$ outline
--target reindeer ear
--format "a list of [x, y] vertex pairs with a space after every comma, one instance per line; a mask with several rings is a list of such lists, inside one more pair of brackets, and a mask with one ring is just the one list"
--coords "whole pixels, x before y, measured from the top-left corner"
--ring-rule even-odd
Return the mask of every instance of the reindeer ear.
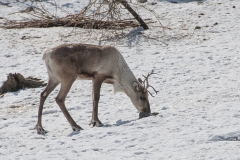
[[136, 82], [134, 82], [133, 85], [134, 91], [135, 91], [139, 92], [140, 90], [139, 84]]
[[138, 81], [142, 84], [143, 84], [143, 80], [142, 82], [141, 78], [138, 78]]

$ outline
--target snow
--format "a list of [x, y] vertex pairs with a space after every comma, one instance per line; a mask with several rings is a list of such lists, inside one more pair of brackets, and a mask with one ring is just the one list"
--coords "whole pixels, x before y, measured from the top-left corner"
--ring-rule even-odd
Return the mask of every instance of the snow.
[[[47, 80], [46, 68], [41, 58], [44, 50], [64, 43], [85, 43], [114, 45], [120, 50], [136, 77], [140, 77], [154, 69], [157, 74], [151, 76], [150, 83], [160, 92], [154, 97], [150, 97], [151, 111], [161, 113], [155, 117], [149, 117], [138, 120], [138, 113], [127, 96], [122, 93], [114, 95], [112, 86], [105, 83], [102, 87], [99, 108], [99, 118], [104, 123], [104, 127], [94, 128], [89, 127], [92, 112], [91, 101], [91, 81], [76, 81], [66, 99], [66, 105], [73, 118], [84, 130], [80, 132], [73, 132], [70, 126], [57, 105], [54, 99], [59, 91], [59, 87], [55, 89], [45, 102], [43, 114], [43, 127], [49, 132], [44, 135], [38, 135], [34, 129], [37, 119], [39, 97], [44, 88], [27, 89], [16, 92], [7, 93], [0, 100], [0, 159], [7, 159], [124, 159], [240, 159], [240, 110], [239, 106], [240, 98], [240, 49], [239, 45], [240, 37], [240, 0], [206, 0], [202, 2], [196, 1], [181, 1], [181, 3], [172, 3], [168, 1], [160, 0], [158, 1], [150, 1], [145, 5], [157, 12], [160, 16], [162, 25], [171, 28], [161, 32], [155, 28], [145, 31], [140, 29], [131, 31], [130, 37], [121, 39], [117, 42], [109, 40], [101, 41], [94, 39], [89, 39], [86, 31], [82, 29], [77, 29], [78, 33], [66, 38], [59, 37], [59, 33], [71, 32], [71, 28], [50, 28], [46, 29], [38, 28], [14, 29], [8, 30], [0, 28], [0, 85], [5, 81], [8, 73], [21, 73], [26, 77], [31, 76]], [[2, 4], [9, 1], [2, 1], [0, 5], [1, 17], [16, 19], [23, 13], [7, 14], [17, 11], [23, 10], [33, 2], [10, 1], [10, 7]], [[63, 0], [58, 0], [59, 6], [70, 12], [76, 12], [87, 3], [87, 1], [71, 0], [67, 2]], [[42, 5], [55, 11], [53, 1], [45, 1]], [[136, 32], [161, 38], [157, 41], [153, 39], [147, 39]], [[140, 10], [142, 15], [149, 15], [145, 10]], [[158, 2], [152, 6], [150, 2]], [[22, 36], [29, 37], [23, 40]]]

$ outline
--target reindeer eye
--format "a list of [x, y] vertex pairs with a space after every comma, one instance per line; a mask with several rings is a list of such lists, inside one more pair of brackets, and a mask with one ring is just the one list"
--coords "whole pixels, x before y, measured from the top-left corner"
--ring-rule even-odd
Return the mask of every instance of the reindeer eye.
[[146, 98], [144, 96], [140, 96], [140, 99], [143, 100]]

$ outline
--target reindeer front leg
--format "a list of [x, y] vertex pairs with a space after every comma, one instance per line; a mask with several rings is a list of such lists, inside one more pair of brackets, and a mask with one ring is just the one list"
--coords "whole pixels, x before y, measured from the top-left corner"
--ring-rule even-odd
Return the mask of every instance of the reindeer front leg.
[[96, 126], [99, 127], [103, 126], [103, 125], [99, 119], [98, 118], [98, 104], [100, 97], [100, 89], [103, 82], [105, 78], [106, 77], [94, 77], [93, 81], [92, 94], [93, 108], [92, 115], [92, 119], [89, 125], [93, 126], [92, 127]]
[[55, 100], [56, 100], [56, 102], [59, 106], [64, 115], [70, 124], [73, 130], [73, 131], [77, 131], [84, 130], [79, 126], [78, 126], [71, 116], [66, 108], [65, 103], [65, 99], [75, 79], [75, 77], [71, 79], [69, 78], [66, 80], [61, 82], [61, 87], [59, 92]]

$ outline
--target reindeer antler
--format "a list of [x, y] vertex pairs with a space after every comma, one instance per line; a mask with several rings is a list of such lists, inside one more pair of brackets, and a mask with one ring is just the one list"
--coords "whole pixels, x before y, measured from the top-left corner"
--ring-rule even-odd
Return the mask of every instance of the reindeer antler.
[[[144, 76], [143, 74], [144, 79], [145, 78], [143, 82], [144, 86], [144, 87], [149, 93], [153, 98], [154, 96], [147, 90], [150, 86], [156, 93], [156, 95], [159, 91], [156, 90], [153, 86], [149, 85], [148, 78], [151, 76], [149, 75], [155, 74], [157, 74], [153, 72], [155, 71], [153, 69], [150, 74], [149, 72], [147, 76]], [[146, 81], [146, 85], [145, 87], [145, 83]]]

